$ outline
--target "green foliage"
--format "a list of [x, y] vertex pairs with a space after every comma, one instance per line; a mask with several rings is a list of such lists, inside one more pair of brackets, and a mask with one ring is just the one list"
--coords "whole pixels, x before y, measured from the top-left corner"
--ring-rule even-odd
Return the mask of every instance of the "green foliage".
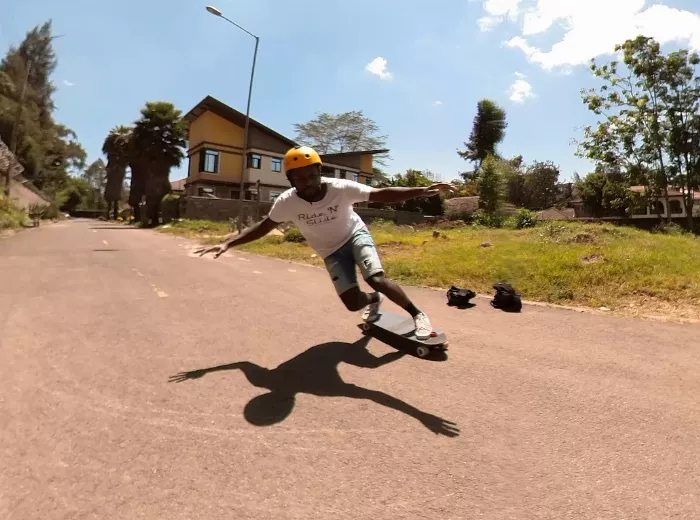
[[613, 216], [625, 216], [627, 212], [643, 204], [640, 195], [631, 192], [627, 183], [618, 181], [608, 174], [599, 171], [591, 173], [582, 179], [576, 174], [574, 184], [586, 209], [596, 217]]
[[284, 242], [302, 243], [306, 241], [306, 239], [298, 228], [294, 226], [288, 228], [284, 233]]
[[488, 213], [482, 209], [479, 209], [472, 214], [468, 221], [470, 221], [471, 225], [477, 227], [500, 228], [505, 224], [506, 218], [499, 214], [493, 213], [492, 214]]
[[538, 220], [536, 213], [522, 207], [514, 217], [515, 221], [515, 225], [516, 229], [522, 229], [536, 227]]
[[17, 207], [15, 205], [11, 200], [1, 195], [0, 196], [0, 230], [11, 229], [23, 226], [26, 221], [26, 213]]
[[[49, 79], [58, 64], [52, 45], [51, 21], [29, 31], [19, 46], [11, 46], [0, 64], [0, 138], [16, 151], [16, 155], [24, 170], [23, 175], [51, 197], [64, 186], [71, 172], [77, 173], [85, 166], [86, 152], [78, 142], [75, 132], [53, 120], [54, 103], [52, 97], [56, 88]], [[20, 124], [16, 126], [15, 121], [18, 116]]]
[[82, 209], [93, 191], [88, 181], [83, 178], [77, 177], [71, 177], [65, 184], [65, 186], [57, 195], [59, 207], [62, 211], [72, 212], [80, 207]]
[[[696, 74], [700, 56], [682, 49], [664, 56], [658, 42], [649, 37], [639, 36], [615, 47], [615, 51], [622, 53], [625, 70], [620, 72], [620, 64], [616, 61], [600, 66], [592, 59], [591, 66], [592, 73], [604, 82], [598, 91], [591, 89], [582, 91], [583, 100], [589, 110], [602, 118], [595, 127], [585, 127], [585, 139], [580, 143], [578, 154], [599, 163], [613, 166], [623, 171], [628, 181], [646, 186], [653, 197], [663, 197], [669, 187], [683, 188], [686, 211], [691, 216], [694, 203], [694, 191], [700, 183], [700, 78]], [[618, 193], [606, 195], [608, 199], [620, 204], [625, 199]]]
[[479, 197], [479, 208], [483, 210], [488, 214], [495, 214], [500, 207], [502, 203], [504, 193], [503, 176], [500, 163], [495, 157], [490, 155], [484, 161], [477, 177], [477, 182]]
[[[413, 212], [418, 212], [426, 215], [437, 216], [443, 215], [445, 211], [444, 202], [444, 198], [439, 195], [427, 198], [423, 197], [406, 201], [391, 205], [395, 210]], [[397, 174], [387, 181], [387, 185], [391, 187], [426, 187], [436, 182], [433, 173], [428, 170], [420, 171], [422, 170], [409, 169], [403, 174]]]
[[[314, 148], [321, 154], [326, 154], [386, 149], [387, 136], [379, 134], [379, 127], [373, 120], [365, 116], [362, 110], [356, 110], [337, 114], [321, 113], [308, 122], [294, 125], [296, 133], [295, 141]], [[390, 158], [387, 152], [374, 155], [374, 163], [386, 167], [386, 160]]]
[[487, 99], [482, 99], [477, 106], [477, 113], [474, 119], [471, 133], [467, 142], [465, 142], [466, 150], [457, 152], [460, 157], [475, 164], [477, 170], [481, 168], [483, 163], [489, 155], [498, 157], [497, 150], [497, 145], [501, 143], [505, 135], [505, 130], [507, 126], [505, 110], [497, 105], [494, 101]]

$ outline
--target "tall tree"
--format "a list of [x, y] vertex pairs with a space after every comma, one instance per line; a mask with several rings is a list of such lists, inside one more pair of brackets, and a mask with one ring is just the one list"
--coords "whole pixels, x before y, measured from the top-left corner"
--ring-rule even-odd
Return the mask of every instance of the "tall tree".
[[619, 166], [631, 183], [645, 185], [652, 196], [664, 198], [669, 209], [668, 187], [679, 187], [683, 192], [686, 209], [689, 213], [689, 226], [693, 225], [692, 212], [695, 190], [700, 179], [700, 125], [698, 111], [700, 104], [700, 81], [694, 71], [700, 60], [698, 55], [684, 50], [673, 52], [667, 56], [662, 53], [658, 42], [649, 37], [639, 36], [615, 47], [615, 52], [622, 52], [625, 69], [620, 73], [617, 60], [600, 67], [592, 60], [591, 71], [605, 82], [598, 91], [591, 89], [582, 91], [584, 102], [593, 113], [603, 117], [595, 129], [586, 126], [584, 142], [580, 143], [579, 154], [600, 163]]
[[479, 207], [489, 214], [493, 214], [497, 212], [502, 203], [504, 192], [503, 177], [499, 167], [499, 160], [492, 155], [488, 155], [483, 162], [478, 174], [477, 181], [479, 196]]
[[534, 210], [542, 210], [550, 208], [555, 205], [559, 193], [558, 188], [559, 167], [550, 161], [537, 161], [527, 167], [524, 176], [524, 185], [526, 197], [524, 206], [529, 209]]
[[[321, 113], [308, 122], [294, 125], [296, 133], [295, 140], [300, 143], [315, 148], [319, 153], [324, 154], [386, 149], [387, 136], [380, 134], [379, 126], [370, 118], [366, 117], [361, 109], [337, 114]], [[390, 158], [388, 153], [374, 155], [374, 163], [386, 167], [386, 161]]]
[[489, 99], [482, 99], [477, 106], [477, 113], [474, 119], [471, 133], [469, 137], [469, 141], [465, 142], [466, 150], [457, 152], [460, 157], [475, 164], [475, 170], [479, 170], [486, 158], [491, 155], [498, 158], [497, 147], [504, 138], [507, 126], [505, 110]]
[[97, 159], [88, 166], [81, 177], [87, 182], [91, 189], [90, 194], [86, 197], [85, 204], [88, 209], [94, 209], [103, 210], [105, 206], [105, 200], [103, 194], [106, 184], [106, 168], [103, 159]]
[[130, 144], [132, 129], [124, 125], [120, 125], [112, 129], [106, 138], [102, 147], [102, 151], [107, 158], [106, 175], [107, 177], [104, 194], [104, 198], [107, 202], [107, 218], [111, 210], [114, 219], [116, 220], [118, 216], [118, 209], [119, 203], [122, 198], [123, 187], [126, 174], [126, 170], [129, 164], [129, 159]]
[[[398, 204], [392, 205], [396, 210], [422, 213], [428, 215], [436, 216], [444, 214], [443, 196], [437, 195], [427, 198], [422, 198], [409, 200]], [[423, 170], [409, 169], [403, 174], [395, 174], [389, 181], [387, 185], [397, 187], [426, 187], [436, 182], [434, 174], [428, 170]]]
[[12, 46], [5, 57], [0, 61], [0, 137], [15, 150], [19, 161], [24, 168], [24, 176], [49, 195], [55, 195], [68, 180], [70, 173], [77, 173], [85, 167], [86, 154], [73, 131], [53, 120], [54, 107], [53, 96], [55, 89], [50, 77], [57, 65], [57, 60], [52, 44], [54, 38], [51, 34], [51, 21], [30, 30], [19, 46]]
[[132, 177], [131, 192], [136, 192], [133, 200], [139, 200], [145, 194], [150, 226], [158, 225], [162, 199], [171, 189], [169, 178], [171, 168], [179, 166], [185, 156], [184, 149], [187, 137], [187, 128], [181, 113], [171, 102], [147, 102], [141, 113], [141, 118], [135, 122], [131, 140], [131, 157]]

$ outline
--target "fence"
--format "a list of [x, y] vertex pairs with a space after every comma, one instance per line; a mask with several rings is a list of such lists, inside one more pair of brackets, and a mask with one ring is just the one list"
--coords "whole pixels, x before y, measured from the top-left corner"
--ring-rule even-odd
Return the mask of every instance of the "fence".
[[[257, 220], [269, 212], [273, 203], [261, 202], [242, 201], [234, 199], [216, 199], [204, 197], [187, 196], [180, 199], [179, 214], [182, 218], [191, 219], [202, 219], [218, 221], [225, 221], [238, 216], [239, 208], [242, 203], [244, 216]], [[370, 223], [374, 220], [381, 219], [392, 221], [398, 225], [414, 225], [426, 222], [430, 218], [418, 213], [370, 208], [356, 207], [355, 211], [361, 216], [366, 223]]]

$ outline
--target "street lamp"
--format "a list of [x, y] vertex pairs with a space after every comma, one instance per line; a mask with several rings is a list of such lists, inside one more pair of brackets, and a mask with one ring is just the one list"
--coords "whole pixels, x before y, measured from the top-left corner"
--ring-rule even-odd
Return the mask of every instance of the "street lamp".
[[[214, 6], [209, 5], [205, 7], [209, 13], [225, 20], [254, 38], [255, 40], [255, 47], [250, 78], [245, 122], [243, 151], [242, 166], [239, 197], [242, 202], [244, 199], [244, 177], [247, 164], [247, 154], [249, 135], [250, 107], [254, 75], [259, 42], [259, 37], [255, 35], [236, 23], [224, 16], [222, 12]], [[242, 211], [242, 203], [239, 209], [239, 217]], [[239, 220], [239, 229], [240, 227], [240, 218]]]

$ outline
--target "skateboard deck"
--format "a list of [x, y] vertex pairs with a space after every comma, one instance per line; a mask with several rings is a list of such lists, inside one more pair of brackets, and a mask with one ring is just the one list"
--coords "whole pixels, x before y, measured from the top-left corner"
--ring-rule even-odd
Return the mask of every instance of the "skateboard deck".
[[448, 349], [448, 342], [446, 334], [440, 329], [434, 328], [431, 337], [424, 339], [418, 339], [415, 334], [415, 327], [413, 319], [409, 316], [405, 315], [399, 315], [385, 311], [381, 311], [379, 318], [373, 322], [363, 322], [359, 327], [366, 332], [385, 332], [396, 338], [408, 343], [415, 348], [416, 354], [422, 358], [437, 350], [444, 351]]

